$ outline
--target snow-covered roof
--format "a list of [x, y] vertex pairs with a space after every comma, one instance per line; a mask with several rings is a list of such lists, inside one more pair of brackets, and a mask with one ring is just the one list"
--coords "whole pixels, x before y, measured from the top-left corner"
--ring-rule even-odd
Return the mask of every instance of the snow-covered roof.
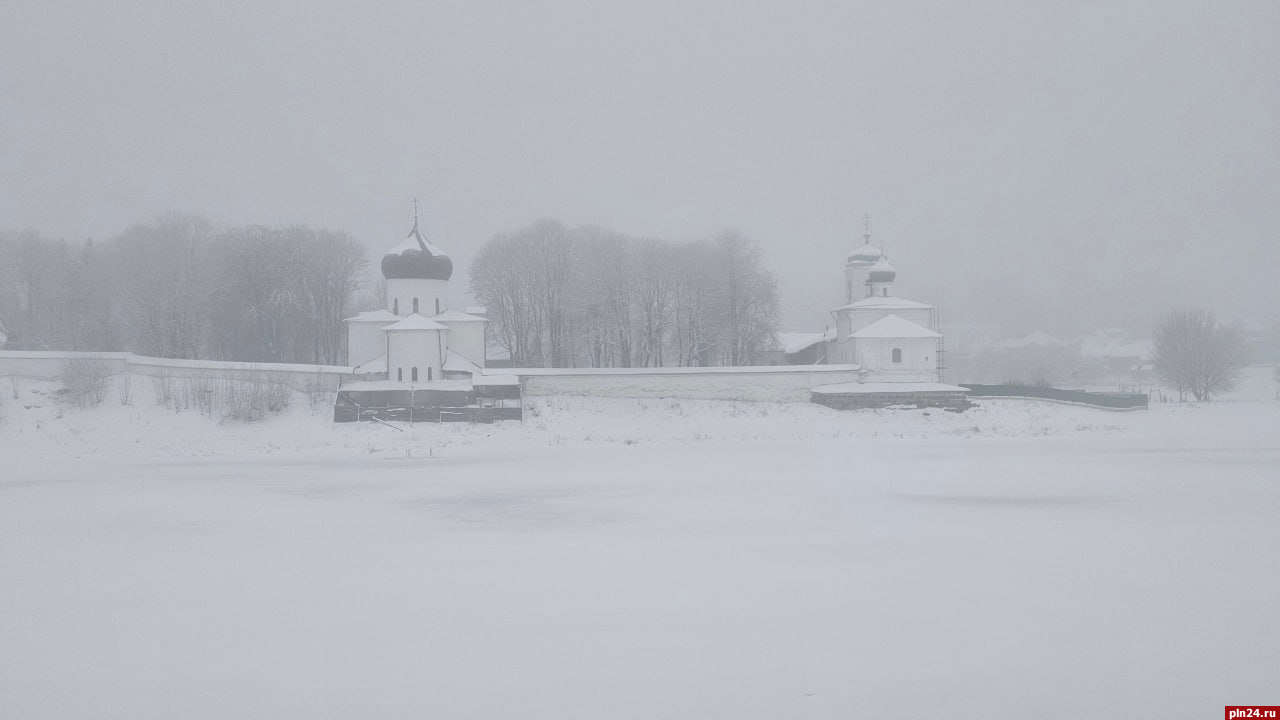
[[779, 347], [785, 354], [792, 354], [800, 352], [825, 340], [825, 333], [776, 332]]
[[897, 297], [869, 296], [839, 308], [837, 310], [860, 309], [872, 309], [876, 310], [891, 309], [905, 310], [910, 309], [932, 309], [930, 305]]
[[344, 322], [397, 322], [400, 318], [386, 309], [378, 309], [380, 310], [362, 312], [353, 317], [345, 319]]
[[416, 313], [408, 316], [393, 324], [382, 329], [387, 332], [410, 331], [439, 330], [447, 330], [447, 327]]
[[446, 360], [443, 366], [443, 370], [451, 372], [467, 372], [475, 375], [479, 375], [483, 372], [481, 368], [455, 351], [448, 351]]
[[438, 322], [486, 322], [485, 318], [480, 317], [455, 310], [450, 310], [432, 317], [431, 319]]
[[901, 393], [936, 392], [968, 392], [968, 388], [940, 383], [922, 382], [906, 382], [902, 383], [888, 382], [878, 382], [874, 383], [843, 383], [819, 386], [811, 388], [811, 392], [823, 394], [838, 394]]
[[465, 312], [472, 315], [487, 316], [487, 307], [483, 306], [469, 306], [465, 308]]
[[1003, 347], [1012, 349], [1023, 348], [1034, 346], [1047, 347], [1055, 347], [1068, 345], [1068, 343], [1055, 337], [1044, 331], [1035, 331], [1020, 339], [1003, 342]]
[[1133, 339], [1125, 329], [1102, 329], [1092, 335], [1082, 338], [1080, 353], [1086, 357], [1107, 358], [1148, 358], [1152, 351], [1152, 344], [1149, 340]]
[[851, 337], [858, 339], [877, 338], [938, 338], [942, 335], [925, 327], [909, 321], [895, 314], [890, 314], [851, 334]]
[[374, 373], [382, 373], [387, 372], [387, 365], [385, 354], [366, 362], [358, 366], [354, 369], [355, 374], [360, 375]]

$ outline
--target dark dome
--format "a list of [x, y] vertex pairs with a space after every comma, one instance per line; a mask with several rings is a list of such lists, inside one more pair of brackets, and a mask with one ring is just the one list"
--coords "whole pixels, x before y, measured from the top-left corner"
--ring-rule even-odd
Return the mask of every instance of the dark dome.
[[882, 259], [870, 268], [868, 281], [873, 283], [880, 282], [892, 282], [896, 277], [896, 271], [890, 263], [886, 259]]
[[419, 231], [416, 222], [406, 240], [390, 250], [381, 260], [381, 272], [386, 279], [417, 279], [450, 280], [453, 268], [452, 260], [441, 250], [425, 240]]

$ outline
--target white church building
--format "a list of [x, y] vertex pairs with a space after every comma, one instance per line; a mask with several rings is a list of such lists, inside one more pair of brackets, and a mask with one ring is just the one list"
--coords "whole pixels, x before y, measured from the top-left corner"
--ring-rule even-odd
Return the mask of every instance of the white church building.
[[827, 343], [826, 358], [828, 363], [853, 365], [858, 368], [859, 382], [822, 386], [813, 389], [813, 401], [839, 409], [850, 409], [904, 405], [945, 407], [960, 410], [968, 406], [965, 388], [942, 384], [944, 343], [939, 327], [937, 308], [931, 305], [895, 296], [892, 289], [898, 274], [882, 250], [872, 244], [867, 232], [863, 244], [847, 257], [845, 265], [845, 304], [832, 311], [835, 321], [834, 335]]
[[943, 337], [939, 330], [937, 310], [935, 306], [895, 296], [892, 289], [898, 274], [883, 252], [871, 243], [869, 232], [864, 238], [864, 244], [848, 256], [845, 266], [845, 304], [832, 311], [836, 321], [835, 334], [827, 353], [828, 362], [858, 364], [874, 382], [938, 382], [940, 378], [940, 358], [943, 352]]
[[383, 379], [408, 386], [447, 380], [470, 380], [482, 374], [485, 363], [485, 317], [450, 309], [448, 305], [448, 286], [453, 270], [452, 261], [443, 250], [426, 240], [415, 217], [413, 228], [404, 240], [389, 250], [381, 260], [381, 271], [386, 281], [385, 306], [381, 309], [362, 313], [346, 320], [348, 331], [348, 363], [359, 377]]

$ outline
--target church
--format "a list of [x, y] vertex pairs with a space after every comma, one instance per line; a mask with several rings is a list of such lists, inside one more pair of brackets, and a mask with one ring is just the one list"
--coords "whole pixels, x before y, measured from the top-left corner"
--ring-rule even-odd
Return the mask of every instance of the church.
[[895, 296], [892, 290], [898, 273], [881, 249], [872, 245], [869, 231], [864, 237], [864, 244], [848, 256], [845, 265], [845, 304], [831, 311], [835, 318], [835, 336], [830, 340], [827, 352], [828, 362], [859, 365], [874, 382], [939, 382], [943, 366], [941, 360], [944, 352], [943, 337], [939, 330], [938, 314], [935, 306]]
[[485, 375], [487, 321], [480, 307], [464, 312], [449, 308], [448, 289], [454, 266], [447, 254], [422, 234], [416, 212], [413, 225], [407, 236], [383, 255], [380, 266], [386, 287], [383, 307], [347, 318], [348, 365], [353, 368], [353, 382], [343, 382], [335, 408], [335, 420], [341, 422], [368, 419], [489, 421], [499, 419], [517, 419], [521, 416], [519, 379], [509, 375]]
[[885, 407], [939, 407], [961, 412], [969, 406], [965, 388], [942, 383], [944, 347], [936, 306], [895, 296], [893, 289], [898, 273], [881, 249], [873, 245], [868, 231], [862, 245], [848, 256], [845, 263], [845, 304], [831, 311], [836, 321], [834, 331], [824, 334], [825, 356], [829, 363], [856, 366], [859, 381], [814, 387], [811, 392], [812, 401], [838, 409], [859, 409]]
[[471, 380], [482, 372], [485, 365], [485, 317], [448, 308], [448, 286], [453, 270], [452, 261], [443, 250], [425, 239], [415, 216], [414, 225], [406, 238], [387, 252], [381, 260], [381, 272], [386, 281], [385, 305], [382, 309], [362, 313], [346, 320], [348, 332], [348, 364], [355, 368], [355, 375], [407, 383], [425, 383], [440, 380]]

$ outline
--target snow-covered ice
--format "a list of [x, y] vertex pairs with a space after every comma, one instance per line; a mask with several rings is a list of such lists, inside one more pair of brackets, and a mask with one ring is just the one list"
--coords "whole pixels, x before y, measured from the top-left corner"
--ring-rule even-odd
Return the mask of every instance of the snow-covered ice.
[[89, 411], [58, 407], [49, 384], [23, 383], [18, 400], [0, 399], [0, 716], [20, 718], [436, 717], [628, 718], [1212, 717], [1229, 703], [1269, 702], [1280, 676], [1280, 577], [1280, 401], [1156, 406], [1144, 413], [1117, 413], [1041, 403], [983, 400], [974, 412], [841, 412], [812, 405], [583, 398], [532, 398], [523, 424], [418, 426], [404, 432], [376, 425], [332, 426], [323, 402], [312, 408], [302, 396], [285, 415], [248, 426], [116, 402]]

